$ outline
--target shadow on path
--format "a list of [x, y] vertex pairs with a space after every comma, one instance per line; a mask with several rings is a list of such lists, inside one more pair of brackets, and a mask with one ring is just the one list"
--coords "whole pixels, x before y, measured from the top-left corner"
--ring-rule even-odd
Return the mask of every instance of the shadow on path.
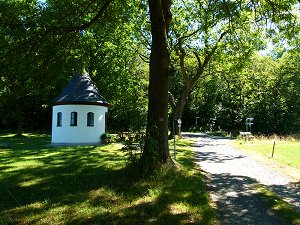
[[212, 196], [216, 204], [218, 213], [218, 219], [221, 224], [234, 224], [238, 225], [241, 224], [254, 225], [266, 225], [268, 224], [277, 225], [288, 224], [269, 209], [268, 204], [261, 195], [262, 194], [256, 192], [254, 186], [257, 182], [255, 180], [245, 176], [233, 176], [229, 174], [208, 174], [209, 180], [208, 190], [213, 193]]
[[222, 163], [229, 160], [232, 160], [244, 158], [246, 157], [242, 155], [238, 155], [234, 156], [230, 155], [219, 154], [215, 152], [196, 152], [195, 159], [198, 161], [207, 161], [213, 163]]

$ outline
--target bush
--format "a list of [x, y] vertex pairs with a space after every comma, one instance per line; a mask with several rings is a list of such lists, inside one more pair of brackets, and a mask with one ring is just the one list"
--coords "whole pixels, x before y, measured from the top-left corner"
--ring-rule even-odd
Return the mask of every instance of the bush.
[[100, 138], [101, 138], [101, 142], [102, 144], [106, 144], [111, 142], [111, 135], [108, 133], [103, 133]]
[[111, 139], [111, 135], [108, 133], [103, 133], [101, 136], [102, 141], [104, 139]]
[[0, 149], [10, 149], [11, 147], [9, 144], [5, 143], [0, 143]]
[[128, 160], [130, 163], [134, 163], [138, 161], [139, 160], [143, 150], [144, 145], [144, 141], [145, 135], [143, 131], [139, 131], [141, 132], [136, 132], [132, 134], [131, 133], [127, 140], [126, 138], [125, 140], [125, 144], [123, 148], [122, 149], [125, 153], [128, 158]]

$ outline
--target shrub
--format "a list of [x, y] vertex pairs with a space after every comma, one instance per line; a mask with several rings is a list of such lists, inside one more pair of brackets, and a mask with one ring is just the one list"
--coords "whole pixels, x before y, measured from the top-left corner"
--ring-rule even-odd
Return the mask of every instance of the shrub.
[[11, 147], [9, 144], [5, 143], [0, 143], [0, 149], [10, 149]]
[[108, 133], [104, 133], [101, 135], [101, 139], [111, 139], [111, 135]]
[[108, 133], [103, 133], [100, 138], [101, 138], [101, 143], [104, 144], [110, 143], [111, 139], [111, 135]]

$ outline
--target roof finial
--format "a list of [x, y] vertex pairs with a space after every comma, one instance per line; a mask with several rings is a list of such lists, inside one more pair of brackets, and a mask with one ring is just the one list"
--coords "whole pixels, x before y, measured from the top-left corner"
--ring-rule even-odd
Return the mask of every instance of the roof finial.
[[82, 49], [81, 60], [80, 73], [83, 74], [84, 74], [85, 70], [84, 57], [84, 52]]

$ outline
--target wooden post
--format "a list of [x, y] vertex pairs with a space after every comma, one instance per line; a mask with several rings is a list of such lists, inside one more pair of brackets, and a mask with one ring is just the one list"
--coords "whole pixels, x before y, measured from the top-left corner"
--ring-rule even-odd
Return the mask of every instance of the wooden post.
[[273, 158], [275, 147], [275, 140], [273, 144], [272, 156]]

